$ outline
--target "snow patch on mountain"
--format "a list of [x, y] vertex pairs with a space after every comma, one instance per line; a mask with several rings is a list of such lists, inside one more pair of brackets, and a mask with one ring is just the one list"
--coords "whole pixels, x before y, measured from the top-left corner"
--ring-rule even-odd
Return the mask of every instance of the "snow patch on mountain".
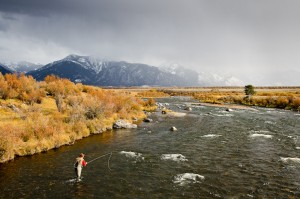
[[86, 69], [90, 69], [96, 72], [97, 74], [101, 72], [103, 68], [103, 67], [107, 67], [107, 60], [102, 59], [90, 56], [80, 56], [72, 54], [63, 59], [62, 61], [71, 61], [79, 64]]
[[213, 73], [210, 73], [200, 72], [198, 76], [198, 81], [201, 86], [242, 86], [246, 84], [241, 80], [231, 75], [221, 75]]
[[189, 79], [194, 82], [193, 86], [198, 86], [196, 85], [203, 86], [241, 86], [245, 85], [243, 81], [229, 74], [217, 74], [213, 73], [197, 72], [193, 70], [185, 68], [179, 64], [173, 63], [169, 64], [163, 64], [159, 67], [161, 71], [173, 74], [186, 79]]
[[175, 63], [170, 63], [172, 64], [162, 64], [159, 68], [161, 71], [175, 75], [177, 75], [181, 77], [183, 77], [187, 71], [188, 70], [189, 72], [189, 69], [187, 69], [184, 67], [180, 65]]
[[30, 71], [35, 70], [42, 67], [43, 65], [41, 64], [28, 62], [26, 61], [21, 61], [17, 62], [7, 62], [2, 64], [4, 65], [9, 69], [14, 72], [25, 72], [25, 73]]
[[73, 54], [72, 54], [60, 60], [56, 61], [55, 61], [49, 64], [45, 67], [43, 69], [51, 67], [62, 62], [68, 61], [77, 64], [81, 65], [85, 69], [94, 71], [97, 74], [99, 74], [103, 69], [104, 68], [108, 66], [108, 63], [109, 61], [105, 59], [102, 59], [90, 56], [81, 56]]
[[195, 71], [184, 67], [179, 64], [173, 63], [169, 64], [164, 64], [159, 67], [160, 70], [166, 73], [172, 74], [184, 79], [186, 83], [186, 85], [193, 86], [200, 86], [199, 82], [198, 81], [198, 73]]

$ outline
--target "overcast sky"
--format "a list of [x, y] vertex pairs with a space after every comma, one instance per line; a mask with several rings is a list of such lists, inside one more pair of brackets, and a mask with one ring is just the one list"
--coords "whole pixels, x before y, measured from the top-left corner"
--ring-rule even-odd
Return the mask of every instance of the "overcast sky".
[[294, 0], [50, 0], [0, 0], [0, 61], [27, 61], [45, 64], [64, 57], [69, 54], [90, 55], [110, 59], [144, 63], [156, 66], [165, 64], [176, 63], [200, 71], [223, 74], [231, 74], [247, 83], [266, 85], [300, 85], [300, 55], [300, 0]]

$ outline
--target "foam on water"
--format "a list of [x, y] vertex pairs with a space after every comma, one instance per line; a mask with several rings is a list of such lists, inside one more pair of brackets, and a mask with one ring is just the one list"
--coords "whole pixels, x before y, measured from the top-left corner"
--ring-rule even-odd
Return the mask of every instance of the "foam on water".
[[300, 150], [300, 147], [296, 147], [297, 150]]
[[220, 137], [222, 135], [212, 134], [209, 134], [201, 136], [202, 137], [207, 138]]
[[128, 151], [120, 151], [122, 152], [118, 152], [123, 155], [124, 155], [129, 158], [139, 159], [144, 160], [144, 156], [143, 158], [141, 153], [140, 153]]
[[72, 183], [81, 182], [82, 180], [81, 179], [73, 178], [74, 179], [67, 180], [66, 183]]
[[231, 117], [235, 115], [231, 114], [212, 114], [213, 116], [224, 117]]
[[295, 158], [289, 157], [283, 158], [285, 157], [280, 157], [280, 160], [285, 163], [296, 163], [300, 164], [300, 158]]
[[182, 173], [184, 174], [179, 174], [175, 176], [173, 181], [174, 183], [179, 185], [182, 186], [189, 184], [199, 183], [201, 181], [205, 179], [205, 177], [201, 175], [193, 173]]
[[270, 109], [272, 110], [268, 110], [267, 113], [275, 113], [284, 114], [285, 112], [284, 111], [280, 111], [276, 109]]
[[258, 133], [269, 133], [271, 131], [263, 130], [253, 130], [249, 132]]
[[269, 139], [273, 137], [272, 135], [262, 134], [258, 134], [256, 133], [249, 136], [252, 138], [258, 138], [256, 137], [268, 138]]
[[186, 157], [181, 154], [162, 154], [161, 157], [162, 160], [170, 160], [178, 162], [187, 161], [189, 160], [187, 159], [186, 158]]
[[187, 115], [186, 113], [178, 112], [168, 112], [168, 114], [166, 115], [168, 115], [176, 117], [183, 117]]
[[276, 122], [270, 121], [266, 121], [263, 123], [270, 124], [276, 124]]

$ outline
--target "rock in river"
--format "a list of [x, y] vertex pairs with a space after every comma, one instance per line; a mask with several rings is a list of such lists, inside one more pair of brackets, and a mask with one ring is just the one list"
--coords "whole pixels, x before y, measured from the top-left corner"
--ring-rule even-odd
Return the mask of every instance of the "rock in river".
[[119, 129], [123, 128], [128, 129], [133, 128], [137, 128], [137, 125], [135, 124], [130, 123], [124, 120], [120, 120], [122, 119], [118, 120], [113, 124], [113, 128], [115, 129]]
[[192, 108], [191, 107], [187, 107], [183, 110], [190, 111], [192, 111]]
[[177, 128], [173, 126], [170, 128], [170, 131], [177, 131]]
[[224, 109], [228, 112], [232, 112], [233, 110], [229, 108]]
[[152, 122], [153, 120], [154, 119], [146, 118], [145, 117], [144, 122]]

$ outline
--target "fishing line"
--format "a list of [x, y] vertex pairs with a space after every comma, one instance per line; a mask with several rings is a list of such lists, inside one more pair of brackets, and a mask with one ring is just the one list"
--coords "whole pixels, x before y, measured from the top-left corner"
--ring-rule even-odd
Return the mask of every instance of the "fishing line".
[[112, 153], [111, 151], [108, 161], [108, 167], [111, 172], [111, 169], [109, 165], [109, 162], [112, 155]]
[[105, 154], [95, 158], [87, 162], [89, 164], [94, 161], [101, 158], [106, 156], [109, 155], [110, 155], [108, 160], [108, 164], [107, 164], [110, 171], [112, 170], [110, 167], [110, 166], [109, 162], [112, 155], [112, 152]]

